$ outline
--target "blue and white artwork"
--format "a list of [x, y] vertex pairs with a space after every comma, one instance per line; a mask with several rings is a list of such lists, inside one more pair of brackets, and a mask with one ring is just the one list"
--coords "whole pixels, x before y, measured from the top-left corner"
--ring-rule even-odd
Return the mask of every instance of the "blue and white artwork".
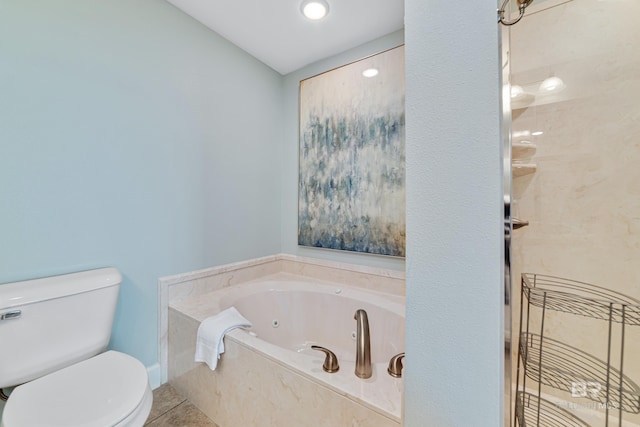
[[299, 245], [361, 252], [401, 257], [405, 256], [405, 172], [404, 47], [401, 46], [310, 78], [300, 82], [300, 103], [298, 241]]

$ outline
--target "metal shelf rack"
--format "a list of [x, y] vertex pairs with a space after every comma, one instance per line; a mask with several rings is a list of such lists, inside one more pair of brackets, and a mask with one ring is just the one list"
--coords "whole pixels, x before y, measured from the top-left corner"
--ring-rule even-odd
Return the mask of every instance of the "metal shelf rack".
[[579, 349], [550, 338], [544, 338], [544, 344], [540, 335], [523, 333], [520, 339], [520, 349], [525, 375], [534, 381], [572, 393], [572, 384], [579, 383], [611, 384], [616, 385], [617, 393], [612, 393], [608, 390], [600, 390], [596, 393], [587, 392], [584, 397], [603, 404], [609, 402], [610, 406], [617, 408], [621, 406], [624, 411], [636, 414], [640, 412], [640, 387], [628, 377], [621, 374], [619, 370], [609, 366], [603, 361]]
[[522, 290], [529, 303], [534, 306], [598, 319], [631, 325], [640, 325], [640, 301], [623, 294], [591, 284], [546, 275], [522, 273]]
[[558, 427], [591, 427], [574, 415], [551, 402], [529, 393], [523, 392], [518, 392], [516, 398], [516, 418], [520, 426], [525, 427], [539, 426]]
[[[516, 402], [514, 426], [545, 427], [590, 426], [567, 410], [542, 398], [542, 385], [574, 394], [576, 384], [589, 385], [594, 387], [580, 395], [598, 403], [605, 411], [605, 427], [609, 426], [611, 412], [617, 412], [618, 425], [622, 426], [623, 412], [636, 414], [640, 413], [640, 387], [624, 374], [625, 326], [640, 325], [640, 301], [620, 293], [591, 284], [545, 275], [523, 273], [521, 277], [521, 298], [516, 393]], [[601, 360], [580, 349], [544, 335], [544, 324], [547, 311], [553, 311], [607, 321], [608, 325], [607, 348], [607, 361]], [[541, 309], [539, 325], [533, 325], [530, 316], [532, 308]], [[526, 387], [527, 378], [537, 384], [537, 394], [531, 394]], [[614, 323], [618, 324], [619, 334], [612, 333]], [[614, 347], [619, 358], [614, 363]], [[535, 326], [538, 333], [531, 332]]]

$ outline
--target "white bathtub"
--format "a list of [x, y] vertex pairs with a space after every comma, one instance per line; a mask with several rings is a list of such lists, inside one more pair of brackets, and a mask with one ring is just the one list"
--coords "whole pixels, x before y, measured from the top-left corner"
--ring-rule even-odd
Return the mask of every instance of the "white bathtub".
[[[199, 322], [233, 305], [254, 325], [250, 330], [234, 330], [225, 337], [225, 346], [235, 343], [292, 372], [315, 384], [320, 389], [328, 389], [340, 396], [365, 407], [392, 422], [388, 424], [365, 421], [360, 425], [400, 425], [402, 399], [402, 379], [393, 378], [387, 372], [389, 358], [404, 351], [404, 297], [371, 292], [358, 288], [300, 281], [274, 281], [270, 280], [241, 284], [172, 305], [172, 309]], [[372, 377], [363, 381], [354, 374], [356, 345], [355, 339], [356, 323], [353, 317], [357, 309], [364, 309], [368, 315], [371, 339]], [[332, 350], [338, 357], [340, 370], [332, 375], [322, 370], [324, 353], [310, 349], [311, 345], [318, 345]], [[297, 396], [298, 406], [307, 401], [318, 410], [318, 399], [308, 397], [308, 392], [304, 400]], [[225, 369], [225, 359], [237, 356], [224, 353], [218, 367]], [[268, 393], [285, 395], [287, 390], [275, 391], [271, 389]], [[260, 384], [249, 385], [248, 389], [261, 388]], [[307, 425], [322, 425], [317, 420]], [[209, 411], [209, 416], [220, 423]], [[333, 408], [324, 408], [325, 414]], [[246, 381], [246, 375], [239, 380]], [[169, 375], [174, 378], [180, 375]]]

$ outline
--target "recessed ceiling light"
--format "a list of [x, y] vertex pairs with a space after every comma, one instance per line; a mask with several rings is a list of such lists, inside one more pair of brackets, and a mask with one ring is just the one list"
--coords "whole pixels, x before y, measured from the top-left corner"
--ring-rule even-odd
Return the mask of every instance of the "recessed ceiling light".
[[534, 136], [538, 136], [543, 134], [545, 132], [541, 131], [535, 131], [537, 132], [532, 132], [531, 135]]
[[378, 69], [374, 68], [370, 68], [363, 71], [362, 74], [365, 77], [373, 77], [377, 75], [378, 75], [379, 72]]
[[318, 20], [324, 18], [327, 14], [329, 10], [329, 4], [324, 0], [304, 0], [301, 5], [301, 10], [304, 16], [311, 20]]

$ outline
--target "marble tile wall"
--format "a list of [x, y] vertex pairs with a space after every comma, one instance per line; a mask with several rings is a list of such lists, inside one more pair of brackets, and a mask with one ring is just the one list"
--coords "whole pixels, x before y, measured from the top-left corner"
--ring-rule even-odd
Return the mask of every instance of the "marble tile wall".
[[[640, 102], [640, 27], [636, 24], [640, 11], [640, 2], [574, 0], [531, 14], [511, 29], [512, 84], [523, 86], [530, 96], [525, 103], [515, 103], [513, 114], [514, 143], [526, 139], [537, 146], [535, 154], [528, 160], [537, 165], [536, 172], [513, 179], [513, 215], [529, 222], [529, 226], [514, 231], [512, 242], [513, 302], [513, 329], [518, 330], [520, 272], [547, 274], [595, 284], [640, 299]], [[605, 322], [547, 312], [545, 334], [606, 360], [608, 326]], [[631, 327], [626, 330], [624, 372], [640, 384], [640, 327]], [[542, 81], [551, 76], [561, 77], [566, 85], [564, 89], [550, 93], [541, 92], [538, 88]], [[624, 419], [640, 425], [640, 416], [626, 413]], [[621, 330], [614, 325], [613, 343], [620, 343]], [[612, 360], [619, 366], [619, 354], [614, 351]], [[537, 136], [530, 134], [536, 131], [544, 132]]]
[[165, 383], [167, 379], [168, 334], [168, 308], [170, 303], [197, 296], [229, 286], [272, 274], [281, 270], [277, 254], [265, 257], [254, 259], [171, 276], [160, 278], [158, 282], [158, 293], [159, 297], [158, 304], [159, 321], [158, 328], [158, 343], [161, 372], [161, 382]]
[[159, 305], [159, 328], [158, 333], [162, 384], [168, 380], [168, 316], [170, 303], [178, 301], [249, 281], [282, 273], [288, 273], [329, 282], [341, 283], [374, 291], [397, 295], [405, 295], [405, 275], [403, 271], [398, 271], [303, 257], [286, 254], [278, 254], [269, 256], [161, 278], [158, 283]]
[[403, 296], [405, 295], [405, 272], [378, 268], [368, 267], [345, 263], [281, 254], [279, 258], [281, 263], [281, 271], [284, 272], [320, 280], [346, 284], [350, 286], [362, 287], [368, 290]]
[[174, 309], [170, 309], [169, 350], [169, 381], [173, 387], [221, 427], [248, 426], [273, 426], [326, 427], [344, 426], [363, 427], [399, 427], [400, 423], [320, 385], [247, 347], [231, 339], [225, 339], [225, 353], [216, 370], [212, 372], [205, 364], [193, 362], [196, 332], [200, 323]]

